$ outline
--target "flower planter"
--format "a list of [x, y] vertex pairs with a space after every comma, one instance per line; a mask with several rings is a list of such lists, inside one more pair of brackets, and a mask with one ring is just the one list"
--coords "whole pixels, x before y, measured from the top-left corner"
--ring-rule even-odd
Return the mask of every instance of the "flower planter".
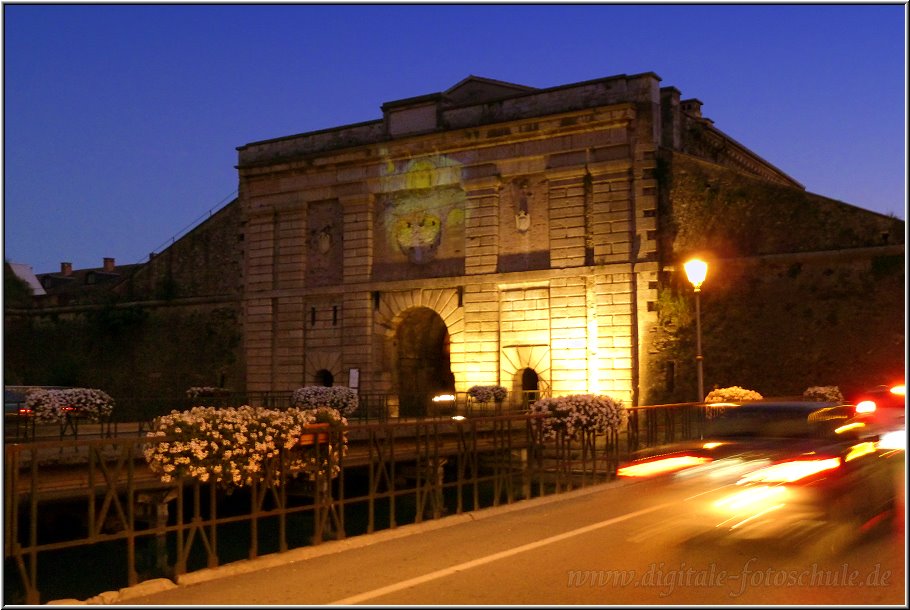
[[329, 423], [318, 423], [305, 426], [303, 434], [300, 435], [299, 445], [304, 446], [308, 446], [316, 444], [323, 444], [328, 442], [328, 437]]

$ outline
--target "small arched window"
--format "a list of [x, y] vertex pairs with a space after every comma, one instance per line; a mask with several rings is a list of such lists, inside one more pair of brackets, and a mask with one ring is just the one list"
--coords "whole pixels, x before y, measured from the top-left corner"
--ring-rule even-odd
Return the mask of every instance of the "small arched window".
[[334, 382], [334, 377], [332, 373], [326, 369], [318, 370], [315, 376], [315, 384], [321, 386], [328, 387], [332, 387]]
[[530, 368], [525, 368], [521, 373], [521, 387], [522, 405], [525, 409], [531, 404], [535, 402], [540, 398], [539, 387], [539, 378], [536, 372]]

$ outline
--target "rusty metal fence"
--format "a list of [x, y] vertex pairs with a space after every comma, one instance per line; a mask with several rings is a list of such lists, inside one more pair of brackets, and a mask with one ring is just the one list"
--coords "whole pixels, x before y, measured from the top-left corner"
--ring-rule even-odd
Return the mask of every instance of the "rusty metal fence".
[[[574, 439], [544, 439], [539, 416], [516, 414], [460, 419], [446, 418], [354, 424], [347, 426], [348, 451], [342, 455], [326, 450], [325, 457], [339, 473], [334, 477], [318, 473], [311, 479], [288, 470], [295, 449], [283, 452], [267, 466], [277, 475], [275, 484], [259, 483], [231, 490], [188, 479], [165, 485], [148, 468], [142, 451], [148, 442], [139, 426], [125, 435], [109, 434], [99, 427], [95, 437], [10, 444], [4, 447], [4, 507], [5, 599], [12, 603], [36, 604], [53, 599], [95, 595], [103, 590], [66, 592], [50, 586], [54, 578], [41, 568], [57, 553], [104, 547], [106, 555], [101, 565], [116, 570], [120, 588], [156, 577], [174, 578], [185, 573], [242, 559], [385, 529], [605, 482], [613, 478], [618, 463], [644, 447], [698, 437], [702, 413], [699, 404], [630, 408], [627, 423], [621, 430]], [[64, 533], [46, 531], [47, 515], [63, 510], [81, 515], [80, 524]]]

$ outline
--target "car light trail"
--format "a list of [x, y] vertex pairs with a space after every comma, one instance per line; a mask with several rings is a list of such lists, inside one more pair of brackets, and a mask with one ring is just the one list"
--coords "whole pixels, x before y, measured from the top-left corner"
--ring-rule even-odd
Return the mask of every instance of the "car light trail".
[[865, 400], [858, 403], [855, 408], [855, 413], [862, 414], [871, 413], [875, 412], [877, 407], [875, 402], [870, 400]]
[[883, 434], [878, 442], [879, 449], [896, 450], [906, 450], [906, 430], [895, 430]]
[[617, 472], [618, 476], [633, 477], [645, 477], [674, 471], [710, 462], [712, 458], [685, 455], [664, 458], [656, 460], [634, 464], [620, 468]]
[[865, 455], [872, 453], [876, 451], [876, 443], [872, 442], [863, 442], [851, 447], [850, 450], [844, 459], [847, 462]]
[[850, 430], [865, 427], [866, 424], [862, 422], [851, 422], [853, 423], [846, 424], [835, 429], [834, 432], [837, 434], [841, 434]]
[[772, 465], [742, 477], [737, 484], [756, 482], [779, 483], [790, 483], [828, 470], [837, 469], [840, 465], [840, 458], [809, 460], [795, 460]]
[[713, 505], [718, 508], [737, 510], [762, 504], [767, 502], [772, 499], [779, 500], [782, 495], [786, 494], [787, 490], [782, 486], [758, 486], [735, 493], [716, 501]]

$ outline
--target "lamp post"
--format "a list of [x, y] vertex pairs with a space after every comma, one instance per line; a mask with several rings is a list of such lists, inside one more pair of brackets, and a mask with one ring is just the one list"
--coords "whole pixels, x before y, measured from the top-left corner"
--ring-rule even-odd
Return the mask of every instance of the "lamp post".
[[701, 285], [704, 281], [707, 273], [707, 263], [699, 259], [691, 259], [684, 264], [685, 271], [688, 279], [694, 288], [696, 307], [696, 361], [698, 385], [698, 402], [704, 400], [705, 396], [704, 392], [703, 373], [703, 359], [701, 341], [700, 300]]

